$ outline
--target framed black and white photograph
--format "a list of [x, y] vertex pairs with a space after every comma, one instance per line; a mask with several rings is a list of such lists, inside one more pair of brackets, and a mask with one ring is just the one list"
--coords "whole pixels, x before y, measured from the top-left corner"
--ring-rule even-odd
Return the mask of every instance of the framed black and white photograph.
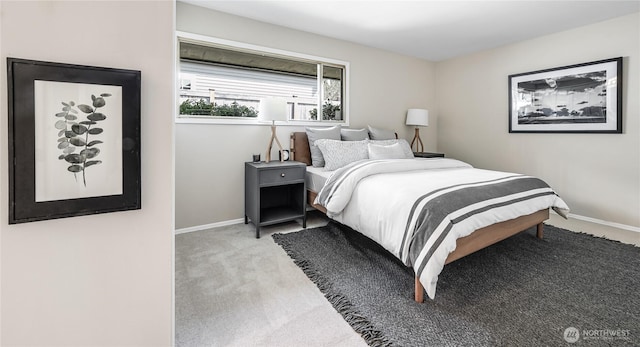
[[289, 161], [290, 159], [290, 154], [289, 150], [281, 150], [283, 151], [279, 151], [279, 160], [282, 161]]
[[11, 58], [7, 58], [8, 74], [9, 136], [9, 220], [10, 224], [84, 215], [136, 209], [141, 209], [140, 134], [140, 99], [141, 71], [76, 65]]
[[622, 57], [519, 74], [509, 75], [509, 133], [544, 133], [548, 132], [569, 133], [622, 133]]

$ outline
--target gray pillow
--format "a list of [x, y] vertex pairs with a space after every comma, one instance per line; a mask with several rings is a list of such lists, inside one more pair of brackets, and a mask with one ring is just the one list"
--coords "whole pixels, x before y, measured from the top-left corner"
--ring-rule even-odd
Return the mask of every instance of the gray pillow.
[[341, 131], [341, 140], [346, 141], [357, 141], [368, 140], [369, 138], [368, 132], [365, 128], [359, 129], [348, 129], [342, 128]]
[[390, 130], [375, 128], [370, 126], [368, 126], [368, 130], [369, 134], [371, 140], [387, 140], [396, 139], [396, 137], [395, 132], [394, 132]]
[[340, 129], [340, 125], [335, 125], [337, 126], [326, 128], [305, 128], [306, 133], [308, 138], [311, 155], [312, 163], [312, 167], [323, 167], [325, 164], [324, 159], [322, 153], [315, 143], [316, 140], [323, 139], [341, 140]]
[[341, 141], [325, 139], [316, 140], [316, 144], [322, 152], [325, 162], [325, 170], [333, 171], [353, 162], [361, 160], [368, 159], [368, 147], [367, 149], [368, 140], [356, 141]]
[[392, 145], [398, 143], [401, 147], [405, 155], [405, 158], [414, 158], [413, 152], [408, 142], [404, 139], [394, 139], [392, 140], [371, 140], [370, 143], [377, 145], [381, 145], [385, 146]]

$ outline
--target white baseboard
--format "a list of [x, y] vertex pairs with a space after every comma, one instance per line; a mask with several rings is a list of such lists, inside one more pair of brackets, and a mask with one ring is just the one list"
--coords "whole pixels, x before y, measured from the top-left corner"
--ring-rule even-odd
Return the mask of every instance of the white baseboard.
[[[640, 227], [632, 226], [603, 220], [589, 217], [573, 214], [569, 213], [568, 217], [574, 219], [592, 223], [606, 226], [640, 233]], [[227, 226], [241, 223], [245, 222], [243, 218], [238, 219], [230, 220], [220, 222], [196, 226], [178, 229], [175, 230], [175, 234], [179, 234], [198, 231], [219, 227]], [[555, 213], [552, 209], [551, 212]]]
[[219, 227], [227, 226], [237, 224], [244, 223], [244, 219], [240, 217], [240, 219], [229, 220], [220, 222], [202, 225], [184, 228], [176, 229], [175, 232], [176, 235], [179, 234], [192, 232], [204, 230]]
[[569, 218], [572, 218], [588, 222], [607, 226], [620, 229], [627, 230], [640, 233], [640, 227], [636, 227], [628, 225], [598, 219], [579, 215], [569, 214]]
[[[575, 214], [569, 213], [567, 218], [579, 220], [587, 222], [601, 225], [619, 229], [631, 231], [640, 233], [640, 227], [637, 227], [619, 223], [607, 221]], [[557, 214], [552, 209], [551, 212]]]

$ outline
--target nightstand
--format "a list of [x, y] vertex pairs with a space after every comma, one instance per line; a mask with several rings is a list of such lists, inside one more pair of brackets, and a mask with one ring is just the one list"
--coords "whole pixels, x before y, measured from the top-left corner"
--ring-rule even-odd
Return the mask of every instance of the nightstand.
[[446, 156], [442, 153], [423, 152], [413, 152], [414, 156], [420, 158], [429, 158], [440, 157], [444, 157]]
[[302, 219], [302, 226], [306, 229], [306, 190], [305, 181], [306, 165], [300, 162], [292, 161], [273, 161], [269, 162], [245, 162], [245, 225], [250, 221], [256, 226], [256, 238], [260, 238], [260, 227], [298, 219]]

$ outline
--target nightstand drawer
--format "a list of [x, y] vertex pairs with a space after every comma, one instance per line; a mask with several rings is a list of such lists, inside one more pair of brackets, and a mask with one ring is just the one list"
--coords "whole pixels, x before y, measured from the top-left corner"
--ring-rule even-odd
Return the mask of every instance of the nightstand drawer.
[[446, 156], [442, 153], [423, 152], [413, 152], [414, 156], [418, 158], [431, 158], [444, 157]]
[[291, 168], [284, 168], [261, 170], [259, 173], [259, 184], [261, 185], [279, 183], [284, 183], [292, 181], [300, 180], [304, 179], [305, 170], [299, 168], [293, 167]]

